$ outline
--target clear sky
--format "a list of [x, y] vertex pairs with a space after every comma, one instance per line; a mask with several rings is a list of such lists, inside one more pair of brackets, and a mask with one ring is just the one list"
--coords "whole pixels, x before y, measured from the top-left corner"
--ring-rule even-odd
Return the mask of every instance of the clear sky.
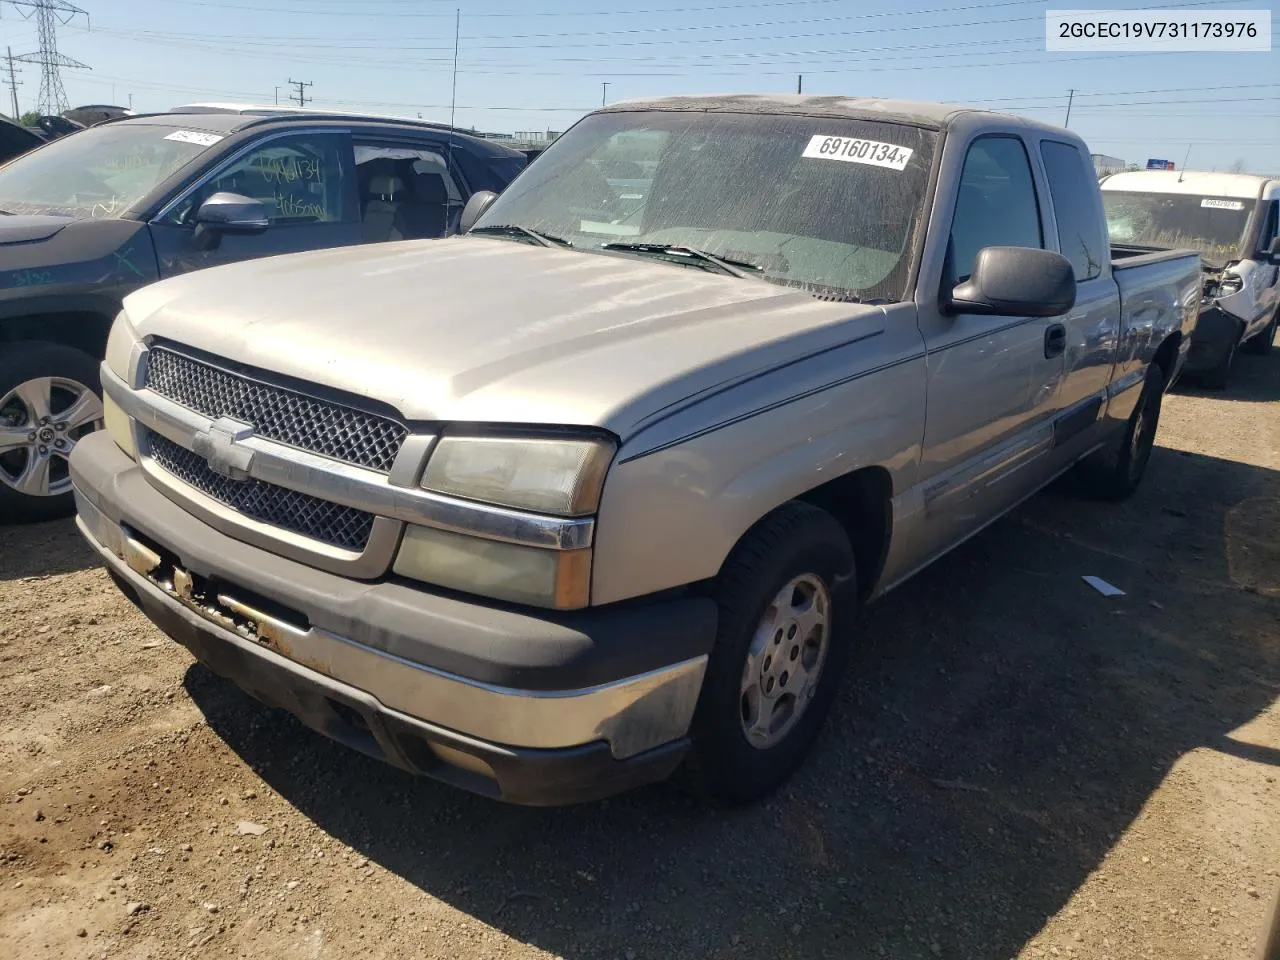
[[[456, 96], [458, 125], [492, 131], [562, 129], [606, 96], [611, 100], [675, 93], [794, 91], [802, 73], [805, 91], [970, 102], [1063, 123], [1070, 89], [1076, 90], [1069, 123], [1098, 151], [1137, 163], [1154, 156], [1182, 164], [1190, 144], [1190, 167], [1225, 169], [1240, 162], [1250, 171], [1280, 173], [1280, 53], [1046, 53], [1044, 11], [1084, 5], [1052, 0], [647, 0], [641, 4], [588, 0], [75, 0], [90, 13], [58, 28], [59, 49], [93, 69], [62, 71], [70, 104], [113, 102], [158, 111], [182, 102], [217, 99], [286, 100], [290, 80], [310, 81], [314, 105], [449, 120], [455, 8], [462, 10]], [[1273, 1], [1099, 0], [1094, 8], [1272, 9]], [[9, 0], [0, 0], [0, 45], [22, 54], [36, 49], [35, 28]], [[39, 88], [39, 67], [23, 65], [18, 93], [23, 110], [33, 107]]]

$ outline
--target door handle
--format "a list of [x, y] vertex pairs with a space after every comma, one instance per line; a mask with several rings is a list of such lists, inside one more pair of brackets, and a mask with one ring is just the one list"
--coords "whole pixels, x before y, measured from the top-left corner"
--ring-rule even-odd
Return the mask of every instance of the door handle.
[[1065, 352], [1067, 336], [1065, 326], [1059, 322], [1051, 325], [1046, 329], [1044, 337], [1044, 355], [1047, 360], [1061, 355]]

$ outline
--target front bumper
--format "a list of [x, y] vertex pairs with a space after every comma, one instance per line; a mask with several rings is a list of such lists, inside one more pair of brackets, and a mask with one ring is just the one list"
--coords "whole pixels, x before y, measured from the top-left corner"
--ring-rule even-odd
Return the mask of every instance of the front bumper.
[[406, 769], [509, 801], [530, 804], [571, 803], [603, 796], [668, 775], [681, 759], [715, 629], [715, 606], [706, 598], [686, 597], [565, 613], [527, 611], [429, 591], [393, 581], [365, 584], [320, 571], [224, 536], [161, 495], [105, 432], [78, 443], [71, 462], [81, 528], [123, 590], [158, 626], [214, 670], [270, 705], [282, 707], [322, 733]]

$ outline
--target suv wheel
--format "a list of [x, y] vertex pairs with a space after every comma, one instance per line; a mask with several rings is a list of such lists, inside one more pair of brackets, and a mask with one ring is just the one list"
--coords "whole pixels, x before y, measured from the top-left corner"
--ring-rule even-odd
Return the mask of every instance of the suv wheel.
[[0, 522], [31, 522], [69, 515], [74, 509], [68, 461], [77, 440], [101, 426], [103, 414], [97, 361], [81, 351], [55, 344], [26, 343], [8, 347], [0, 358]]
[[1280, 322], [1280, 306], [1278, 306], [1268, 325], [1244, 343], [1242, 348], [1244, 352], [1256, 355], [1266, 355], [1271, 352]]
[[853, 551], [845, 531], [831, 515], [810, 505], [793, 501], [760, 522], [735, 548], [717, 580], [719, 627], [693, 724], [690, 768], [700, 787], [716, 801], [728, 804], [746, 803], [770, 792], [787, 779], [803, 761], [831, 708], [850, 651], [846, 621], [857, 606]]

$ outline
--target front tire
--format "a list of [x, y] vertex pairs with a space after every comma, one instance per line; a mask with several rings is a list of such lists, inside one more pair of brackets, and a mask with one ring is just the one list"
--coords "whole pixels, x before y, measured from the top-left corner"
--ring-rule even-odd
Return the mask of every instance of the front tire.
[[100, 393], [99, 365], [91, 356], [73, 348], [51, 343], [23, 343], [5, 346], [0, 357], [0, 523], [33, 522], [63, 517], [75, 511], [68, 462], [72, 449], [81, 437], [101, 426], [103, 414]]
[[724, 805], [744, 804], [770, 793], [794, 773], [810, 749], [832, 705], [851, 649], [846, 629], [857, 602], [853, 549], [843, 528], [829, 513], [804, 503], [792, 501], [762, 520], [734, 549], [716, 581], [719, 626], [691, 729], [690, 769], [702, 791]]
[[1280, 325], [1280, 306], [1278, 306], [1267, 326], [1244, 343], [1242, 348], [1244, 352], [1254, 355], [1267, 355], [1271, 353], [1278, 329]]
[[1236, 338], [1232, 340], [1219, 361], [1216, 365], [1199, 373], [1198, 379], [1203, 387], [1214, 390], [1224, 390], [1228, 384], [1230, 372], [1239, 344], [1238, 340], [1239, 330], [1237, 333]]

